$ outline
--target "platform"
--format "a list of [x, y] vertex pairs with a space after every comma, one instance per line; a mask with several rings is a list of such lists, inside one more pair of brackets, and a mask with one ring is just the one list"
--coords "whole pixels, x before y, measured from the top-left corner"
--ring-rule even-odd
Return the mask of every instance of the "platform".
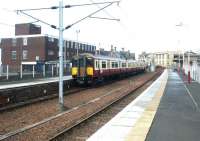
[[200, 136], [200, 112], [199, 108], [200, 102], [200, 84], [196, 82], [192, 81], [192, 83], [191, 84], [185, 83], [183, 83], [182, 79], [179, 77], [177, 73], [170, 73], [165, 93], [160, 104], [156, 115], [153, 123], [149, 132], [147, 136], [146, 141], [195, 141], [199, 140]]
[[[0, 90], [9, 89], [21, 87], [25, 87], [30, 86], [43, 84], [57, 82], [59, 81], [59, 77], [51, 77], [51, 78], [35, 79], [36, 80], [26, 81], [19, 81], [11, 82], [6, 84], [0, 85]], [[72, 78], [71, 74], [70, 76], [64, 76], [63, 79], [64, 81], [71, 80]]]
[[200, 132], [200, 111], [199, 113], [200, 95], [199, 93], [200, 89], [200, 84], [195, 82], [189, 85], [185, 84], [176, 72], [169, 71], [165, 70], [165, 72], [149, 87], [138, 97], [106, 124], [90, 137], [89, 137], [87, 141], [111, 141], [109, 140], [118, 141], [197, 141], [200, 137], [199, 130]]

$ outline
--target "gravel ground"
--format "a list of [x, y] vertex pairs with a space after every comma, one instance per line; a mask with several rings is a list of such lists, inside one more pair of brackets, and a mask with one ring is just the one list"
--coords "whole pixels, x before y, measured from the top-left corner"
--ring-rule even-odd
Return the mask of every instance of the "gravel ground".
[[[108, 96], [96, 101], [89, 103], [81, 108], [79, 108], [61, 117], [37, 127], [29, 130], [26, 132], [21, 133], [8, 139], [9, 140], [45, 140], [60, 131], [74, 123], [81, 118], [86, 117], [106, 104], [111, 102], [115, 98], [122, 97], [127, 91], [132, 89], [153, 75], [152, 73], [146, 73], [146, 74], [119, 81], [102, 87], [89, 89], [82, 92], [79, 92], [73, 95], [65, 96], [65, 106], [70, 109], [81, 104], [84, 104], [90, 101], [111, 91], [113, 91]], [[13, 110], [14, 111], [4, 112], [0, 114], [0, 120], [1, 124], [0, 129], [0, 134], [4, 134], [18, 129], [26, 126], [40, 121], [46, 118], [60, 113], [59, 107], [57, 104], [57, 99], [52, 99], [54, 100], [45, 101], [41, 103], [37, 103], [29, 106]], [[116, 89], [120, 89], [114, 92]]]
[[84, 141], [110, 120], [123, 109], [130, 103], [139, 95], [149, 86], [152, 84], [153, 80], [151, 81], [150, 81], [142, 87], [127, 96], [121, 100], [117, 102], [112, 105], [96, 115], [90, 118], [84, 122], [77, 126], [73, 128], [64, 134], [55, 139], [54, 141]]

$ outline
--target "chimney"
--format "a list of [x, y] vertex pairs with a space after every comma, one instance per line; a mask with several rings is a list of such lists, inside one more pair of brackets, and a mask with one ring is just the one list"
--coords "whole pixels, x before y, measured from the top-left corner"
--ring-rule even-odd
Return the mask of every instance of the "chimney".
[[111, 45], [111, 52], [113, 52], [113, 45]]

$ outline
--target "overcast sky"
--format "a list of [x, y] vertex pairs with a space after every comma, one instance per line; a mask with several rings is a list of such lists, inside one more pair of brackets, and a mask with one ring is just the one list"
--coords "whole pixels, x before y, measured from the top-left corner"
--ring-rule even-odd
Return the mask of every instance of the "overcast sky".
[[[194, 50], [200, 50], [200, 4], [199, 0], [122, 0], [119, 6], [115, 4], [95, 16], [114, 18], [120, 18], [120, 22], [114, 21], [92, 19], [88, 19], [76, 25], [72, 28], [64, 32], [65, 37], [76, 41], [76, 29], [80, 30], [79, 37], [78, 35], [80, 41], [96, 44], [97, 47], [102, 47], [109, 50], [111, 45], [117, 46], [119, 51], [123, 46], [127, 50], [138, 53], [142, 51], [150, 52], [161, 51]], [[13, 10], [19, 9], [30, 8], [48, 7], [58, 5], [59, 0], [39, 0], [41, 1], [33, 0], [1, 0], [0, 11], [0, 38], [10, 36], [14, 36], [14, 29], [13, 25], [16, 23], [32, 22], [34, 20], [25, 16], [14, 13]], [[98, 9], [98, 6], [86, 6], [84, 7], [72, 8], [64, 10], [64, 25], [66, 26]], [[31, 14], [51, 24], [58, 25], [58, 10], [41, 10], [43, 11], [28, 12]], [[42, 33], [57, 36], [58, 32], [46, 25], [40, 23], [36, 23], [42, 25]], [[106, 0], [64, 0], [64, 4], [72, 4], [89, 3], [92, 1], [98, 2]], [[175, 26], [180, 24], [183, 26]]]

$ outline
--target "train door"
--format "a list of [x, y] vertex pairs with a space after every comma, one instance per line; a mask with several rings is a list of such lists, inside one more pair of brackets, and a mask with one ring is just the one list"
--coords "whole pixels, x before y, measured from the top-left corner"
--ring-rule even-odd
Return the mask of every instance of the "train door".
[[81, 77], [85, 77], [86, 73], [86, 64], [85, 57], [80, 57], [78, 63], [78, 76]]
[[99, 76], [99, 60], [97, 59], [95, 59], [95, 76]]
[[99, 60], [99, 68], [100, 76], [101, 76], [103, 72], [102, 65], [102, 60]]
[[78, 73], [78, 58], [73, 58], [72, 61], [72, 68], [71, 73], [73, 77], [77, 77]]
[[94, 75], [94, 59], [91, 57], [87, 57], [86, 60], [86, 72], [87, 76], [91, 76], [90, 77]]

